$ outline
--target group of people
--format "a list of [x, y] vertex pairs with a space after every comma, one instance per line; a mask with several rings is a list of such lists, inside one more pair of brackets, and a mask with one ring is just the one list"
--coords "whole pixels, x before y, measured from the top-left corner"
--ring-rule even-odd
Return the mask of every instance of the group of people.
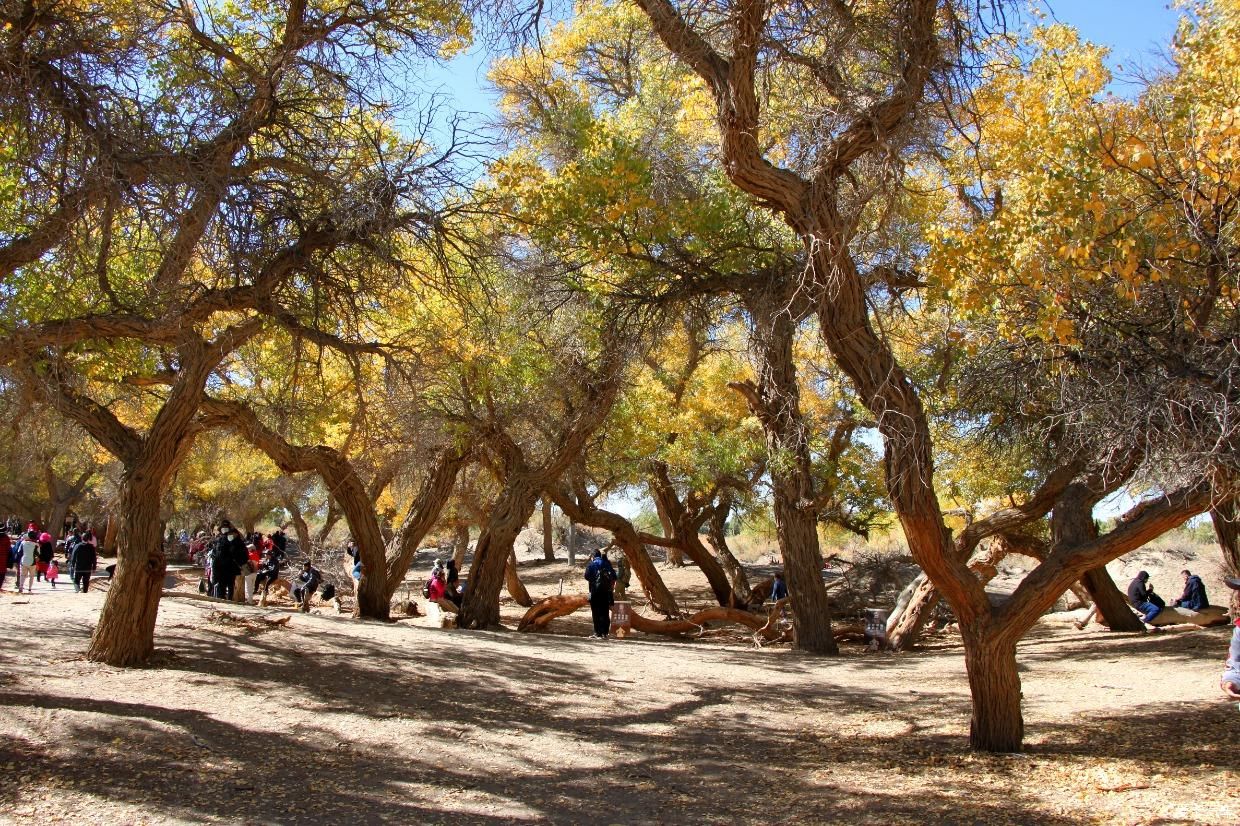
[[2, 590], [9, 570], [15, 570], [18, 585], [17, 592], [33, 593], [34, 584], [40, 580], [55, 590], [61, 569], [56, 554], [63, 553], [70, 579], [73, 583], [75, 592], [86, 592], [98, 561], [97, 540], [90, 528], [83, 531], [74, 527], [63, 540], [58, 541], [31, 520], [24, 529], [10, 517], [0, 531], [0, 590]]
[[464, 586], [461, 582], [455, 559], [442, 560], [435, 558], [429, 578], [423, 587], [423, 595], [432, 603], [438, 605], [441, 609], [451, 613], [459, 612], [464, 596]]
[[272, 583], [277, 579], [287, 560], [287, 536], [278, 529], [265, 537], [256, 532], [243, 539], [241, 532], [226, 519], [217, 526], [213, 539], [204, 531], [200, 532], [190, 544], [190, 560], [204, 565], [204, 579], [199, 589], [212, 596], [232, 601], [238, 594], [238, 587], [245, 602], [251, 603], [260, 590], [264, 599]]
[[[1142, 617], [1143, 623], [1150, 625], [1167, 605], [1164, 599], [1156, 593], [1149, 581], [1150, 575], [1145, 571], [1140, 571], [1128, 586], [1127, 597], [1130, 604]], [[1210, 606], [1202, 579], [1185, 568], [1181, 572], [1184, 582], [1184, 589], [1180, 598], [1172, 602], [1170, 606], [1195, 611], [1201, 611]]]

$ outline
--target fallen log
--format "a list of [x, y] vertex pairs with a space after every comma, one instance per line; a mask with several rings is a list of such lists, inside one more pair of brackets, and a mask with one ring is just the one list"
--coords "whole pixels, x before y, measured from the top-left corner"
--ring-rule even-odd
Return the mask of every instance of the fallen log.
[[[647, 618], [634, 611], [630, 612], [630, 629], [644, 633], [674, 636], [691, 634], [699, 636], [706, 631], [710, 623], [728, 623], [742, 625], [754, 631], [755, 644], [791, 640], [791, 629], [781, 629], [776, 626], [784, 604], [783, 599], [770, 608], [766, 617], [740, 609], [720, 607], [707, 608], [685, 619], [673, 620], [658, 620]], [[523, 616], [518, 625], [518, 631], [542, 630], [554, 619], [571, 614], [589, 605], [588, 596], [550, 596], [536, 602]], [[833, 632], [837, 638], [851, 640], [864, 633], [863, 625], [837, 627]], [[613, 633], [617, 631], [617, 626], [612, 626]]]

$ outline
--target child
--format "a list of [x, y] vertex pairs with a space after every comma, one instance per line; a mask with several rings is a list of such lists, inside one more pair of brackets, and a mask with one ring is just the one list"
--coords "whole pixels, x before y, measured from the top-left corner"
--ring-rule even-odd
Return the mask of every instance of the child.
[[53, 558], [48, 564], [46, 575], [46, 579], [51, 585], [53, 589], [56, 587], [56, 583], [59, 573], [59, 569], [58, 562]]

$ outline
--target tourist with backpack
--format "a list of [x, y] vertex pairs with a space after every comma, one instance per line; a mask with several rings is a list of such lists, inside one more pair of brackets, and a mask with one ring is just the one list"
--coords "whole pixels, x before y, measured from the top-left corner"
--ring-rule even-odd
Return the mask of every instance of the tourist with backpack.
[[591, 560], [585, 570], [585, 576], [589, 589], [589, 595], [594, 633], [591, 638], [603, 639], [607, 638], [610, 630], [610, 608], [614, 600], [614, 586], [616, 579], [615, 571], [603, 550], [595, 550]]

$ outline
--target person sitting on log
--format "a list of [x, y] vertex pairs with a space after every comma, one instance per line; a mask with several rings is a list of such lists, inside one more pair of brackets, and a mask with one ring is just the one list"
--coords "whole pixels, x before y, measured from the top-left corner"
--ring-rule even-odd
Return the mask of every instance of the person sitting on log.
[[1130, 584], [1127, 591], [1127, 596], [1130, 603], [1142, 617], [1143, 622], [1149, 626], [1165, 606], [1164, 600], [1154, 592], [1153, 587], [1148, 584], [1149, 574], [1145, 571], [1140, 571]]
[[1181, 571], [1185, 584], [1182, 596], [1171, 604], [1172, 606], [1194, 611], [1200, 611], [1210, 606], [1202, 579], [1186, 569]]
[[447, 597], [445, 574], [443, 568], [434, 571], [428, 584], [427, 595], [429, 602], [436, 605], [442, 610], [448, 613], [457, 613], [459, 607]]
[[292, 589], [292, 595], [295, 603], [299, 604], [301, 612], [308, 612], [310, 599], [317, 590], [322, 580], [322, 575], [320, 571], [312, 566], [311, 562], [308, 560], [304, 562], [302, 571], [298, 576], [297, 582]]

